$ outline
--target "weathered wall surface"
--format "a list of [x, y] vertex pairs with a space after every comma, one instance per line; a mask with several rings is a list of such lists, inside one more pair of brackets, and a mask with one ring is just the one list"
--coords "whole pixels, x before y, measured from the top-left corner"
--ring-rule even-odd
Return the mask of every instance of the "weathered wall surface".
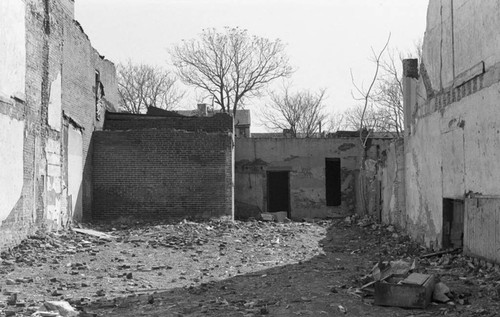
[[[500, 167], [498, 163], [500, 156], [500, 124], [498, 118], [499, 113], [500, 87], [500, 3], [494, 0], [476, 1], [447, 1], [431, 0], [428, 9], [427, 27], [423, 47], [423, 61], [420, 67], [420, 76], [417, 88], [418, 98], [405, 148], [406, 174], [406, 204], [409, 232], [430, 246], [441, 246], [443, 230], [443, 198], [464, 200], [469, 194], [500, 196]], [[465, 209], [466, 217], [470, 211]]]
[[[18, 201], [21, 197], [23, 184], [23, 148], [24, 122], [18, 119], [0, 111], [0, 125], [1, 129], [0, 138], [0, 166], [9, 168], [0, 168], [0, 221], [5, 220]], [[0, 99], [0, 109], [5, 110], [13, 106], [9, 103], [5, 102]]]
[[[14, 177], [10, 182], [18, 192], [19, 182], [19, 170], [21, 170], [21, 192], [4, 204], [4, 191], [0, 194], [1, 206], [0, 248], [18, 241], [32, 231], [42, 226], [49, 229], [58, 228], [73, 220], [72, 208], [68, 206], [68, 123], [79, 128], [83, 135], [82, 152], [82, 165], [91, 166], [87, 157], [92, 132], [103, 124], [96, 120], [96, 108], [95, 72], [99, 71], [107, 94], [99, 99], [110, 107], [118, 100], [114, 65], [99, 56], [80, 27], [73, 19], [72, 0], [5, 0], [0, 3], [0, 76], [0, 120], [6, 124], [0, 125], [0, 140], [2, 148], [9, 148], [16, 158], [15, 162], [2, 154], [0, 161], [9, 175], [1, 174], [0, 178]], [[85, 211], [90, 214], [90, 200]], [[87, 186], [87, 193], [91, 192], [91, 186]], [[10, 200], [16, 199], [15, 206]], [[14, 146], [11, 140], [17, 140]], [[91, 169], [85, 175], [91, 175]], [[20, 146], [22, 154], [19, 159]]]
[[26, 9], [25, 2], [20, 0], [1, 0], [0, 5], [0, 40], [0, 95], [9, 98], [17, 93], [24, 94], [26, 66], [26, 45], [25, 41], [26, 37], [25, 14]]
[[[323, 139], [283, 138], [254, 139], [250, 138], [237, 138], [235, 149], [236, 174], [235, 189], [235, 199], [237, 206], [241, 209], [251, 209], [263, 212], [267, 212], [267, 171], [289, 171], [290, 179], [290, 199], [291, 217], [295, 219], [310, 218], [324, 218], [342, 214], [356, 212], [356, 185], [359, 171], [361, 152], [358, 138], [327, 138]], [[325, 164], [325, 158], [339, 158], [341, 162], [341, 206], [326, 206]], [[381, 147], [389, 143], [387, 140], [373, 140], [368, 153], [368, 165], [374, 180], [376, 176], [376, 170], [377, 155]], [[240, 209], [239, 213], [246, 213]], [[236, 213], [238, 217], [238, 207]]]
[[389, 224], [393, 224], [402, 229], [406, 229], [405, 194], [405, 168], [404, 143], [402, 139], [398, 139], [391, 143], [389, 145], [382, 153], [382, 162], [379, 175], [381, 179], [382, 191], [382, 222]]
[[94, 148], [94, 220], [122, 221], [132, 218], [143, 220], [187, 218], [207, 218], [225, 216], [232, 216], [232, 136], [227, 133], [192, 132], [167, 129], [142, 129], [138, 130], [114, 131], [100, 131], [95, 133]]

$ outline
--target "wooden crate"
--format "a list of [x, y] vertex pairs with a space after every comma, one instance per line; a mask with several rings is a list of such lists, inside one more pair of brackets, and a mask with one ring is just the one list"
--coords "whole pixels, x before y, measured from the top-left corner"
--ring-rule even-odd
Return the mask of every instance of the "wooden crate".
[[435, 283], [435, 279], [433, 275], [415, 273], [411, 273], [408, 277], [398, 276], [394, 276], [389, 278], [384, 281], [375, 283], [375, 305], [384, 306], [392, 306], [410, 308], [425, 308], [430, 304]]

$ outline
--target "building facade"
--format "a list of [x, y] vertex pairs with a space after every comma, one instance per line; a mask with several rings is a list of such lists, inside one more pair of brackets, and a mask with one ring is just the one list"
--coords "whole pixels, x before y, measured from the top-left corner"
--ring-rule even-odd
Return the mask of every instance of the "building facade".
[[497, 249], [500, 244], [500, 148], [500, 34], [500, 3], [495, 0], [473, 1], [451, 1], [431, 0], [428, 7], [426, 31], [423, 44], [423, 58], [419, 66], [416, 61], [405, 61], [405, 110], [407, 125], [405, 147], [406, 217], [405, 226], [414, 237], [432, 247], [463, 247], [466, 253], [500, 263], [500, 256]]
[[[359, 132], [347, 132], [342, 136], [335, 136], [327, 138], [237, 138], [235, 158], [235, 188], [236, 218], [259, 217], [260, 212], [275, 212], [286, 211], [289, 218], [299, 220], [306, 218], [315, 218], [322, 219], [356, 213], [365, 214], [378, 214], [381, 210], [381, 182], [379, 171], [383, 151], [391, 144], [392, 138], [368, 138], [366, 153], [360, 145]], [[364, 187], [364, 192], [359, 190]]]
[[91, 139], [93, 131], [102, 128], [104, 110], [113, 109], [118, 100], [118, 96], [114, 64], [107, 60], [94, 49], [80, 25], [74, 19], [74, 0], [1, 0], [0, 5], [0, 97], [0, 203], [0, 247], [17, 242], [28, 234], [42, 227], [51, 229], [61, 227], [74, 220], [80, 221], [90, 215], [92, 199]]

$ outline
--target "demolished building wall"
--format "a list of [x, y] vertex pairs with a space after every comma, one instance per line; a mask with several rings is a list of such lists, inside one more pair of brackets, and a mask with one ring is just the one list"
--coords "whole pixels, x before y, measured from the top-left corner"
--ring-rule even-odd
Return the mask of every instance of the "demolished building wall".
[[102, 221], [159, 220], [210, 218], [225, 216], [233, 217], [233, 127], [232, 118], [225, 114], [217, 114], [212, 117], [171, 117], [112, 113], [108, 113], [104, 130], [95, 133], [93, 167], [94, 190], [93, 219]]
[[[500, 195], [500, 124], [498, 120], [500, 93], [500, 4], [496, 0], [474, 1], [445, 1], [431, 0], [428, 7], [426, 31], [423, 44], [423, 58], [414, 92], [406, 90], [405, 94], [413, 94], [417, 97], [410, 103], [405, 104], [405, 110], [411, 119], [405, 144], [407, 228], [412, 235], [432, 247], [448, 247], [453, 235], [462, 236], [464, 251], [499, 262], [499, 258], [491, 258], [490, 253], [477, 245], [490, 239], [494, 240], [482, 245], [498, 245], [500, 238], [485, 236], [500, 229], [496, 218], [498, 213], [490, 209], [495, 205], [483, 199], [498, 199]], [[489, 206], [483, 214], [466, 208], [470, 199], [474, 200], [476, 206]], [[476, 217], [487, 217], [483, 228], [477, 225]], [[465, 221], [455, 223], [452, 218], [460, 219], [464, 217], [465, 212]], [[408, 70], [404, 72], [416, 73], [418, 69]]]
[[[17, 242], [31, 232], [40, 228], [56, 229], [74, 220], [78, 221], [90, 214], [91, 198], [89, 189], [91, 165], [88, 156], [92, 132], [102, 126], [102, 121], [98, 121], [99, 106], [112, 108], [118, 98], [114, 65], [99, 55], [92, 47], [89, 40], [78, 23], [74, 21], [72, 0], [5, 0], [0, 3], [0, 105], [0, 145], [2, 149], [0, 164], [5, 167], [0, 174], [0, 222], [0, 247]], [[96, 80], [98, 72], [100, 80]]]
[[[325, 218], [365, 211], [359, 209], [357, 185], [362, 154], [359, 139], [354, 131], [354, 137], [310, 138], [237, 138], [235, 150], [236, 177], [235, 188], [236, 218], [258, 217], [261, 212], [287, 211], [291, 219], [316, 218]], [[367, 190], [376, 193], [380, 185], [377, 171], [380, 152], [390, 143], [391, 139], [378, 139], [374, 138], [369, 140], [367, 164]], [[367, 202], [369, 212], [378, 214], [380, 200], [373, 198]], [[280, 205], [278, 201], [274, 208], [271, 196], [276, 196], [281, 200], [289, 200], [287, 204]], [[329, 187], [329, 170], [333, 170], [331, 176], [338, 185], [333, 184], [333, 193]], [[273, 210], [285, 207], [288, 210]], [[276, 178], [276, 186], [272, 178]], [[281, 193], [280, 186], [284, 188]], [[334, 171], [338, 168], [338, 174]]]
[[386, 149], [382, 151], [382, 157], [379, 172], [379, 176], [381, 180], [382, 188], [381, 201], [382, 199], [382, 208], [381, 221], [387, 224], [392, 224], [402, 230], [406, 229], [405, 194], [405, 172], [404, 139], [396, 139], [388, 145]]

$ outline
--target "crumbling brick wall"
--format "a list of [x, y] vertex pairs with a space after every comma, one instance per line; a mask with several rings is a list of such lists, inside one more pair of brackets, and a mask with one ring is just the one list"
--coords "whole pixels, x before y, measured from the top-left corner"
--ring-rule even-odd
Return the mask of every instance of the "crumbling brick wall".
[[[22, 76], [23, 87], [17, 87], [15, 91], [0, 91], [3, 97], [0, 107], [0, 116], [8, 117], [11, 122], [22, 124], [22, 157], [16, 163], [0, 161], [7, 170], [21, 165], [22, 172], [20, 176], [22, 187], [16, 195], [17, 203], [13, 206], [5, 206], [0, 192], [0, 248], [17, 242], [31, 232], [43, 227], [57, 229], [75, 219], [80, 221], [84, 213], [90, 214], [91, 176], [89, 157], [92, 132], [102, 126], [102, 121], [96, 120], [95, 72], [99, 70], [102, 84], [105, 88], [103, 103], [112, 109], [118, 98], [114, 65], [100, 56], [92, 47], [89, 40], [79, 25], [74, 19], [71, 0], [7, 0], [21, 6], [23, 14], [17, 13], [14, 18], [22, 22], [23, 28], [12, 31], [9, 26], [5, 26], [9, 34], [22, 34], [20, 46], [25, 49], [25, 59], [16, 69]], [[80, 165], [87, 167], [84, 173], [82, 169], [76, 173], [85, 174], [82, 188], [84, 201], [79, 202], [83, 207], [79, 214], [74, 213], [68, 189], [68, 184], [75, 172], [68, 168], [68, 126], [79, 130], [81, 135]], [[6, 126], [0, 126], [0, 134], [8, 131]], [[0, 76], [11, 76], [2, 71]], [[12, 54], [20, 54], [16, 51], [8, 51]], [[3, 140], [0, 145], [4, 148]]]

